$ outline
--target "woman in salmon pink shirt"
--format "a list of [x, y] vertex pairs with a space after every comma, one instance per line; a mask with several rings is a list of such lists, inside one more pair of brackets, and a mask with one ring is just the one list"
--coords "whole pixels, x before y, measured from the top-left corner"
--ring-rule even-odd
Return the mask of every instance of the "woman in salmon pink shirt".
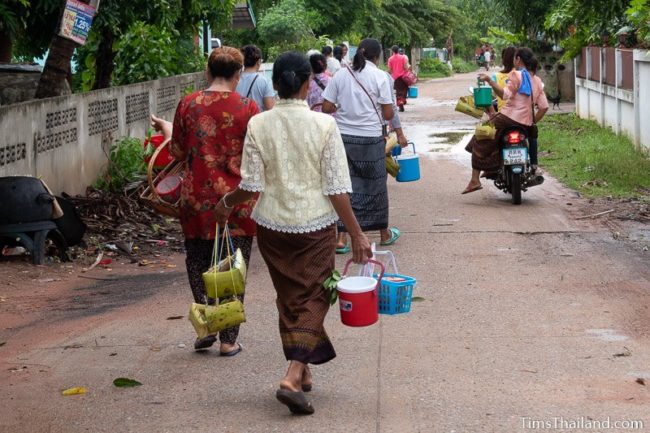
[[[236, 189], [242, 179], [240, 170], [244, 140], [250, 118], [260, 111], [254, 101], [243, 97], [235, 91], [243, 65], [243, 56], [239, 50], [231, 47], [222, 47], [213, 50], [208, 61], [207, 75], [211, 82], [208, 88], [184, 97], [178, 105], [173, 124], [171, 150], [176, 158], [185, 162], [186, 167], [181, 188], [180, 220], [185, 238], [186, 263], [190, 286], [196, 303], [204, 304], [208, 301], [202, 275], [210, 267], [215, 236], [216, 220], [215, 210], [218, 202], [227, 193]], [[254, 202], [252, 198], [240, 204], [234, 209], [228, 222], [235, 249], [240, 248], [248, 267], [256, 224], [250, 217]], [[219, 333], [221, 356], [231, 356], [241, 351], [241, 345], [236, 343], [239, 327], [225, 329]], [[195, 349], [206, 349], [216, 342], [216, 336], [211, 335], [195, 341]]]
[[[462, 194], [473, 192], [482, 189], [479, 176], [481, 171], [490, 172], [497, 172], [500, 165], [499, 144], [503, 130], [510, 127], [519, 127], [529, 132], [543, 118], [549, 107], [543, 88], [543, 84], [541, 80], [535, 73], [537, 62], [532, 51], [527, 48], [519, 48], [515, 54], [514, 65], [515, 69], [509, 73], [507, 85], [503, 88], [487, 74], [480, 74], [479, 79], [490, 84], [497, 96], [505, 101], [504, 105], [492, 121], [497, 131], [495, 139], [477, 140], [475, 135], [465, 149], [472, 153], [472, 178]], [[537, 107], [533, 118], [533, 105]]]
[[402, 78], [410, 68], [409, 62], [407, 56], [399, 53], [399, 47], [395, 44], [391, 49], [393, 54], [392, 54], [387, 63], [388, 70], [394, 81], [394, 87], [396, 94], [397, 101], [396, 103], [400, 112], [404, 112], [404, 106], [407, 101], [408, 86]]

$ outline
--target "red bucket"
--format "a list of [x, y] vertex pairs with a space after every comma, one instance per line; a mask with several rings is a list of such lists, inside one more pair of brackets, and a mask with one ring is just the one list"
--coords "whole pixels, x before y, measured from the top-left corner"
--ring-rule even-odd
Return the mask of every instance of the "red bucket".
[[[174, 159], [169, 152], [168, 147], [166, 147], [159, 153], [154, 163], [154, 169], [161, 169], [165, 167], [174, 160]], [[144, 144], [145, 153], [146, 152], [150, 142], [154, 150], [158, 148], [164, 141], [164, 135], [151, 135], [151, 142], [145, 137]], [[149, 163], [151, 155], [144, 157], [145, 163]]]
[[179, 175], [172, 175], [166, 177], [160, 181], [156, 187], [156, 191], [162, 200], [168, 203], [175, 204], [180, 198], [180, 191], [182, 180]]
[[365, 276], [347, 276], [349, 266], [353, 260], [349, 260], [346, 265], [344, 271], [345, 277], [337, 283], [337, 287], [339, 302], [341, 320], [343, 324], [353, 327], [360, 327], [372, 325], [378, 321], [379, 302], [377, 289], [384, 272], [383, 264], [373, 260], [369, 261], [381, 267], [381, 273], [378, 280], [374, 278]]

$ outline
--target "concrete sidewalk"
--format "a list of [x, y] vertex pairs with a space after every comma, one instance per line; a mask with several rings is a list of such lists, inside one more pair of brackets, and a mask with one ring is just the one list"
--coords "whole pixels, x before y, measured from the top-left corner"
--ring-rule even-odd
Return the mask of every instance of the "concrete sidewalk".
[[[485, 182], [483, 191], [460, 196], [469, 176], [469, 167], [458, 154], [436, 152], [421, 159], [422, 180], [411, 183], [390, 182], [392, 224], [401, 228], [403, 236], [392, 248], [401, 271], [418, 279], [415, 295], [425, 299], [414, 304], [409, 314], [381, 317], [378, 324], [364, 329], [342, 326], [337, 308], [333, 308], [325, 323], [339, 355], [332, 363], [313, 367], [315, 387], [310, 395], [317, 412], [311, 417], [294, 417], [273, 395], [286, 367], [280, 344], [272, 284], [259, 253], [254, 249], [248, 280], [246, 300], [247, 323], [242, 326], [240, 340], [246, 349], [234, 358], [218, 357], [218, 349], [199, 354], [192, 351], [193, 332], [188, 320], [166, 320], [170, 316], [186, 315], [191, 297], [184, 272], [157, 273], [89, 284], [73, 293], [87, 302], [80, 311], [54, 309], [54, 321], [47, 321], [47, 311], [39, 311], [34, 324], [43, 334], [42, 342], [20, 348], [19, 329], [1, 331], [13, 356], [3, 361], [0, 379], [4, 392], [0, 416], [0, 432], [159, 432], [377, 432], [515, 433], [534, 429], [535, 421], [571, 420], [643, 420], [644, 429], [619, 429], [614, 431], [650, 431], [650, 390], [635, 381], [640, 377], [650, 384], [650, 310], [650, 272], [647, 255], [631, 251], [603, 229], [574, 219], [580, 200], [553, 181], [526, 192], [522, 206], [511, 206], [509, 197]], [[456, 119], [451, 106], [435, 104], [437, 93], [462, 94], [465, 83], [462, 75], [450, 82], [421, 84], [420, 99], [407, 106], [404, 121], [435, 129], [438, 109], [445, 121]], [[115, 293], [142, 293], [131, 304], [92, 309]], [[139, 380], [144, 386], [127, 389], [114, 388], [112, 380], [122, 376]], [[87, 395], [62, 397], [60, 391], [71, 386], [87, 386]], [[580, 431], [573, 425], [556, 421], [556, 431]], [[338, 257], [337, 267], [341, 270], [347, 257]], [[173, 260], [183, 270], [181, 256]]]

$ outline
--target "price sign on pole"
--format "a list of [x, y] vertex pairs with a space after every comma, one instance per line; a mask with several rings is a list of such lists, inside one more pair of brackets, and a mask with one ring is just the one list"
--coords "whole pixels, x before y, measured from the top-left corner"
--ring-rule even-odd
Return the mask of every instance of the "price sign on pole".
[[77, 0], [67, 0], [63, 15], [59, 35], [71, 40], [81, 45], [84, 45], [88, 36], [96, 10], [95, 7], [85, 4]]

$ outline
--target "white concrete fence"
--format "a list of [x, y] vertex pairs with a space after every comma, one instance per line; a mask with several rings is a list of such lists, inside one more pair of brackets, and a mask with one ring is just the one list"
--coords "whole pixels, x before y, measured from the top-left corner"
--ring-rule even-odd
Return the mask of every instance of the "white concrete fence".
[[106, 165], [111, 144], [117, 139], [128, 136], [144, 138], [148, 129], [150, 112], [171, 120], [181, 96], [190, 90], [207, 88], [203, 72], [176, 76], [153, 81], [95, 91], [86, 93], [34, 101], [0, 107], [0, 176], [21, 175], [41, 177], [55, 193], [66, 192], [72, 194], [84, 193], [86, 187], [94, 182]]
[[601, 125], [610, 127], [618, 134], [627, 135], [636, 145], [650, 150], [650, 51], [593, 47], [583, 48], [581, 55], [575, 60], [576, 80], [576, 112], [582, 118], [595, 120]]

